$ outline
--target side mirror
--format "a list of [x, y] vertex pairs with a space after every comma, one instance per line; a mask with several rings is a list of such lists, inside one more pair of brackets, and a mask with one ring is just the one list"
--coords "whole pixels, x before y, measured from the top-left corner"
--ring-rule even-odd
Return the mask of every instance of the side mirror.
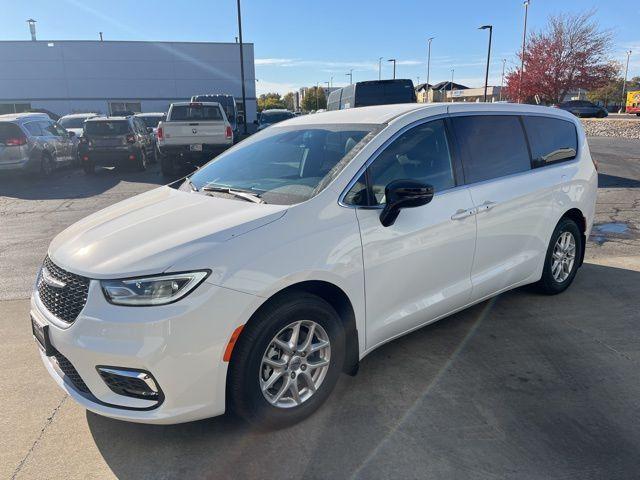
[[253, 124], [258, 125], [259, 123], [259, 122], [257, 119], [253, 121]]
[[380, 215], [381, 224], [385, 227], [392, 226], [399, 214], [401, 209], [418, 207], [427, 204], [432, 200], [434, 193], [433, 186], [409, 179], [397, 180], [393, 181], [386, 186], [385, 191], [386, 204]]
[[67, 131], [68, 134], [70, 138], [73, 137], [77, 136], [76, 135], [73, 131]]

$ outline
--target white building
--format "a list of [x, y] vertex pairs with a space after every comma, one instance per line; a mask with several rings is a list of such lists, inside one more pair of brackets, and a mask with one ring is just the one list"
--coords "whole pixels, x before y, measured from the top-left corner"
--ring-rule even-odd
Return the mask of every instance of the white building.
[[[0, 114], [31, 109], [47, 109], [59, 115], [75, 112], [89, 112], [108, 113], [122, 109], [145, 112], [152, 111], [167, 111], [170, 102], [190, 99], [191, 95], [217, 93], [232, 94], [238, 103], [239, 111], [243, 111], [240, 72], [239, 45], [235, 43], [104, 41], [0, 41]], [[244, 69], [248, 116], [248, 123], [256, 118], [255, 69], [253, 44], [244, 44]]]

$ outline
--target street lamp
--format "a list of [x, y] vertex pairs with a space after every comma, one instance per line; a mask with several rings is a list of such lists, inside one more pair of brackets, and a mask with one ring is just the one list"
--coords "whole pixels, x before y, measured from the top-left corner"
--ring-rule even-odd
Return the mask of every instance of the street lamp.
[[491, 50], [492, 36], [492, 25], [484, 25], [478, 28], [481, 29], [489, 29], [489, 38], [488, 49], [486, 69], [485, 77], [484, 94], [484, 101], [486, 104], [487, 100], [488, 76], [489, 71], [490, 59]]
[[393, 62], [393, 79], [397, 78], [396, 77], [396, 60], [395, 58], [393, 59], [388, 59], [388, 62]]
[[622, 100], [621, 104], [620, 113], [625, 112], [626, 112], [626, 102], [625, 95], [628, 70], [630, 56], [632, 52], [633, 51], [629, 50], [627, 52], [627, 56], [625, 72], [622, 91]]
[[525, 0], [523, 4], [525, 8], [524, 24], [523, 33], [522, 47], [521, 58], [521, 63], [520, 76], [518, 88], [518, 103], [521, 103], [521, 91], [523, 79], [524, 63], [526, 40], [527, 19], [528, 15], [528, 7], [531, 0]]
[[506, 61], [508, 61], [506, 59], [502, 59], [502, 68], [501, 83], [501, 87], [499, 95], [499, 101], [502, 101], [502, 92], [504, 85], [504, 77]]
[[36, 22], [37, 21], [31, 18], [26, 21], [28, 23], [30, 31], [32, 41], [36, 41], [36, 28], [35, 26]]
[[245, 136], [248, 132], [247, 125], [247, 110], [245, 84], [243, 53], [242, 27], [241, 22], [241, 9], [240, 0], [237, 0], [237, 7], [238, 27], [239, 37], [240, 59], [241, 87], [243, 107], [243, 127]]
[[430, 68], [431, 46], [431, 44], [432, 40], [436, 37], [432, 37], [428, 38], [428, 54], [427, 67], [426, 90], [427, 98], [427, 102], [429, 102], [429, 90]]
[[353, 69], [350, 69], [349, 73], [344, 74], [350, 78], [350, 84], [354, 83], [353, 82]]
[[378, 68], [379, 66], [378, 70], [379, 76], [378, 80], [381, 80], [381, 62], [383, 58], [384, 57], [379, 57], [379, 61], [378, 64], [379, 62]]
[[453, 97], [452, 92], [453, 86], [454, 72], [454, 68], [452, 68], [451, 71], [450, 92], [450, 94], [451, 100], [450, 100], [453, 104]]

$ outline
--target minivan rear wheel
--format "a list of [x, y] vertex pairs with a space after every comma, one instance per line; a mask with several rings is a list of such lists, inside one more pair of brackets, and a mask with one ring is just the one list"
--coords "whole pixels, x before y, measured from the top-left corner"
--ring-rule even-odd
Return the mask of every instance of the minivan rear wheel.
[[576, 222], [569, 218], [562, 218], [558, 224], [551, 237], [546, 256], [542, 276], [537, 285], [542, 292], [551, 295], [560, 293], [567, 289], [574, 279], [582, 257], [583, 241], [583, 237]]
[[324, 402], [334, 388], [344, 363], [345, 335], [341, 320], [333, 307], [320, 297], [301, 291], [280, 298], [265, 307], [244, 329], [233, 353], [229, 369], [228, 400], [233, 411], [254, 425], [264, 428], [278, 428], [298, 422], [310, 415]]

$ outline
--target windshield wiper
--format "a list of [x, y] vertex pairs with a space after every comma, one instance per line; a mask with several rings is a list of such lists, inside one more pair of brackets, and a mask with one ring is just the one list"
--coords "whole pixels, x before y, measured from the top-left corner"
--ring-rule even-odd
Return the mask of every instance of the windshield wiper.
[[201, 188], [201, 191], [206, 192], [226, 193], [245, 200], [255, 203], [259, 203], [263, 204], [266, 203], [258, 194], [248, 191], [244, 190], [240, 190], [234, 189], [230, 187], [209, 185], [206, 185]]
[[192, 190], [193, 191], [197, 192], [199, 191], [198, 189], [193, 183], [190, 179], [189, 177], [185, 177], [186, 182], [187, 182]]

